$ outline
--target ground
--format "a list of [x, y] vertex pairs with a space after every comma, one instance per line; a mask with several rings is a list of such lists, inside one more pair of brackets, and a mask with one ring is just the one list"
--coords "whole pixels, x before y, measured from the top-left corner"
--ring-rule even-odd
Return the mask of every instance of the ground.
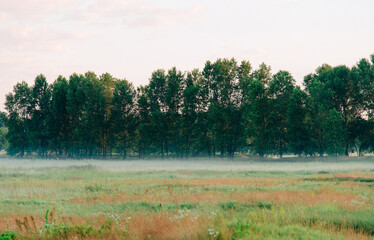
[[0, 166], [0, 239], [213, 239], [374, 239], [374, 158], [321, 158], [248, 160], [244, 159], [224, 160], [198, 159], [180, 161], [168, 160], [123, 161], [69, 160], [24, 160], [1, 158]]

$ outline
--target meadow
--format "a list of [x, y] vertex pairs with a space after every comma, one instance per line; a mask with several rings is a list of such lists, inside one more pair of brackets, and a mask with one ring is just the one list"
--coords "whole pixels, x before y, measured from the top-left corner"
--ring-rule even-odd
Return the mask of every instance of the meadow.
[[210, 160], [206, 159], [178, 161], [167, 160], [143, 161], [121, 161], [23, 160], [2, 158], [0, 162], [0, 239], [186, 239], [374, 239], [374, 161], [370, 158], [326, 159], [294, 159], [257, 161], [229, 160]]

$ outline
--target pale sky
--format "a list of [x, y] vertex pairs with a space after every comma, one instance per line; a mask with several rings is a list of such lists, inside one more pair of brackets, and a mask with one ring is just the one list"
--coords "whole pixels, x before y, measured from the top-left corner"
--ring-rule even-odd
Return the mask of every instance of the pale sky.
[[31, 84], [39, 73], [44, 73], [51, 84], [60, 74], [67, 77], [74, 72], [81, 73], [93, 71], [99, 75], [108, 72], [118, 78], [125, 78], [137, 85], [147, 84], [152, 72], [159, 68], [167, 69], [174, 66], [183, 71], [198, 68], [202, 69], [206, 60], [214, 60], [225, 57], [241, 60], [249, 60], [255, 69], [262, 61], [271, 66], [274, 73], [280, 69], [290, 71], [300, 85], [304, 75], [312, 72], [323, 63], [334, 65], [345, 64], [352, 67], [361, 58], [367, 58], [374, 53], [374, 0], [184, 0], [10, 0], [0, 0], [0, 109], [2, 111], [6, 93], [10, 92], [16, 83], [24, 80]]

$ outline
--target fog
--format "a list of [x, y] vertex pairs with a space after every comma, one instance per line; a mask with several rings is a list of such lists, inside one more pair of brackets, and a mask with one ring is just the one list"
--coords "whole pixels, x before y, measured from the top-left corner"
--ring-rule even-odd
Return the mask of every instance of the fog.
[[225, 171], [353, 171], [370, 170], [374, 171], [374, 161], [365, 158], [361, 159], [354, 158], [347, 160], [337, 159], [333, 160], [329, 159], [302, 159], [299, 161], [296, 159], [282, 160], [267, 160], [263, 161], [255, 160], [248, 161], [238, 160], [233, 161], [224, 159], [223, 160], [201, 159], [177, 160], [170, 159], [166, 160], [154, 159], [156, 160], [129, 160], [125, 161], [115, 160], [38, 160], [16, 159], [4, 158], [0, 160], [0, 169], [33, 168], [63, 167], [80, 166], [85, 166], [89, 165], [97, 167], [104, 170], [115, 171], [159, 171], [164, 170], [168, 171], [179, 170], [202, 170]]

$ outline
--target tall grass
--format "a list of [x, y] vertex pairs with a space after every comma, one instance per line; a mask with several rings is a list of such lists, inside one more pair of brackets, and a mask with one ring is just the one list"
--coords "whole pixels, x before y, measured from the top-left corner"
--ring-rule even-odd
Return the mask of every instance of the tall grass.
[[374, 189], [371, 181], [374, 177], [374, 173], [370, 169], [343, 171], [255, 171], [227, 171], [193, 170], [189, 169], [172, 171], [107, 171], [94, 166], [68, 166], [63, 168], [49, 167], [36, 168], [0, 169], [0, 239], [166, 239], [372, 239], [374, 235]]

